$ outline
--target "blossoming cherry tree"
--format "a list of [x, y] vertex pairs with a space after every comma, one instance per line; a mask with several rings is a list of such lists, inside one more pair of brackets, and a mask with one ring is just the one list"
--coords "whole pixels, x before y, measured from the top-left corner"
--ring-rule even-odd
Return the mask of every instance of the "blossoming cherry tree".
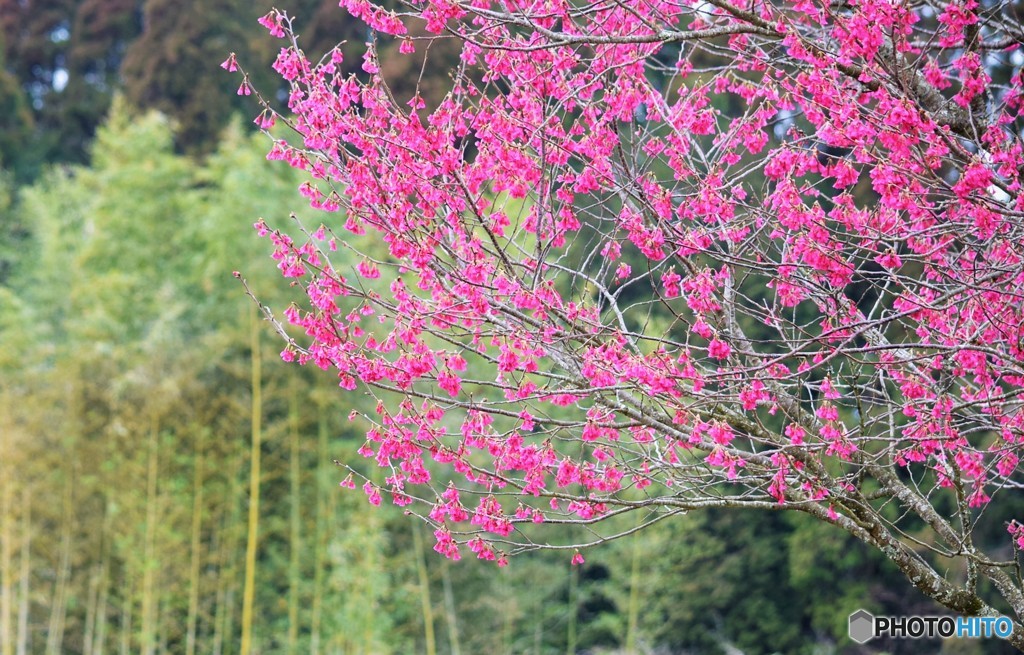
[[[1024, 224], [1021, 50], [1024, 34], [1009, 3], [926, 0], [914, 4], [877, 0], [678, 0], [416, 0], [399, 6], [344, 0], [342, 6], [374, 35], [357, 73], [347, 73], [341, 47], [313, 59], [301, 50], [291, 16], [275, 10], [260, 21], [284, 42], [274, 67], [287, 83], [287, 109], [265, 102], [260, 127], [287, 122], [290, 136], [276, 135], [269, 156], [309, 172], [301, 191], [324, 214], [322, 227], [301, 232], [259, 222], [282, 272], [305, 291], [305, 300], [272, 318], [286, 341], [283, 357], [336, 372], [341, 388], [378, 399], [361, 453], [387, 472], [382, 484], [361, 480], [370, 500], [406, 506], [433, 526], [437, 550], [453, 560], [468, 553], [504, 565], [509, 555], [535, 548], [562, 548], [578, 564], [586, 547], [682, 512], [717, 506], [804, 512], [882, 552], [920, 591], [957, 613], [1015, 616], [1014, 645], [1024, 646], [1024, 597], [1017, 560], [1024, 528], [1007, 517], [1021, 508], [1019, 459], [1024, 441]], [[443, 97], [396, 96], [382, 71], [379, 51], [450, 68]], [[579, 542], [548, 542], [544, 524], [577, 523]], [[454, 41], [458, 57], [432, 55]], [[611, 520], [632, 511], [638, 521]], [[239, 93], [254, 93], [244, 76]]]

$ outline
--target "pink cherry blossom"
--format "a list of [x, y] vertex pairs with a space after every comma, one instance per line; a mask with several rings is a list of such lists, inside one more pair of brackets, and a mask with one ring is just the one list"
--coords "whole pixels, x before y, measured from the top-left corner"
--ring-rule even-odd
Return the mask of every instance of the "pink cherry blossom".
[[[298, 46], [291, 17], [273, 10], [260, 22], [285, 43], [273, 65], [288, 87], [282, 107], [261, 107], [264, 130], [279, 115], [294, 133], [275, 132], [268, 156], [307, 173], [300, 190], [332, 234], [282, 222], [256, 222], [280, 271], [304, 296], [278, 313], [287, 355], [335, 374], [340, 388], [380, 400], [359, 453], [384, 470], [382, 486], [363, 486], [371, 502], [381, 503], [381, 491], [434, 526], [438, 552], [457, 560], [461, 547], [501, 566], [550, 522], [594, 523], [620, 511], [673, 512], [721, 506], [802, 511], [878, 550], [920, 589], [955, 611], [988, 612], [1006, 606], [1024, 618], [1024, 591], [974, 533], [1023, 485], [1019, 463], [1024, 441], [1024, 186], [1024, 84], [1016, 58], [997, 56], [1020, 40], [1001, 12], [970, 0], [931, 5], [860, 0], [838, 9], [812, 2], [727, 2], [493, 3], [477, 0], [428, 0], [396, 12], [368, 0], [344, 0], [343, 8], [370, 29], [399, 38], [398, 52], [366, 46], [359, 75], [342, 75], [340, 49], [312, 58]], [[412, 26], [420, 53], [433, 38], [456, 38], [462, 47], [443, 93], [400, 92], [381, 74], [386, 56], [407, 57]], [[1024, 548], [1024, 530], [1016, 520], [1008, 528], [1013, 543]], [[961, 572], [989, 581], [964, 589]], [[251, 93], [244, 70], [240, 94]]]

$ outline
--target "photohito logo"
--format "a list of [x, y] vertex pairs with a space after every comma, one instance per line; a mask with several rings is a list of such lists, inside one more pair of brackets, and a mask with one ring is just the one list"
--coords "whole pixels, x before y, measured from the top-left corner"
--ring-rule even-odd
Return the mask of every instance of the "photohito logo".
[[966, 638], [1008, 638], [1013, 632], [1013, 623], [1007, 616], [983, 617], [916, 616], [874, 616], [862, 608], [849, 615], [849, 637], [856, 643], [863, 644], [873, 638], [886, 636], [894, 638], [947, 638], [951, 637]]

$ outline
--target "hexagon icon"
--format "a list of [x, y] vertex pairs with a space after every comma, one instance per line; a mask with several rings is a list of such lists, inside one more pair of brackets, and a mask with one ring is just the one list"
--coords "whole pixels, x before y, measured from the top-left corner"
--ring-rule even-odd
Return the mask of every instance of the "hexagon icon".
[[863, 644], [873, 638], [874, 634], [874, 619], [873, 615], [863, 609], [858, 609], [849, 616], [849, 635], [852, 640], [859, 644]]

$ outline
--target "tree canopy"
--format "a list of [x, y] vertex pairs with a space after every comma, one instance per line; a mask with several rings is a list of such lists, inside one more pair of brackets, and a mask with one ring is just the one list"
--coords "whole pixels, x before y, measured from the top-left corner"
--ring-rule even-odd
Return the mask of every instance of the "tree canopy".
[[[376, 403], [361, 452], [386, 471], [383, 481], [352, 471], [374, 505], [386, 497], [430, 523], [438, 551], [454, 560], [467, 553], [504, 565], [514, 553], [546, 547], [582, 563], [585, 549], [680, 514], [717, 508], [800, 512], [822, 521], [878, 551], [924, 594], [962, 615], [1012, 615], [1015, 645], [1024, 647], [1024, 597], [1016, 566], [1024, 530], [1014, 518], [1024, 420], [1019, 398], [1024, 387], [1024, 283], [1020, 47], [1024, 38], [1008, 4], [965, 2], [888, 3], [562, 2], [497, 3], [442, 0], [383, 6], [362, 0], [342, 4], [382, 38], [367, 44], [359, 76], [348, 73], [341, 49], [310, 55], [299, 46], [299, 20], [275, 9], [260, 20], [284, 44], [273, 68], [291, 85], [286, 108], [267, 95], [260, 124], [287, 123], [294, 135], [276, 139], [269, 155], [310, 174], [303, 191], [325, 225], [260, 224], [283, 274], [306, 290], [304, 306], [268, 314], [286, 343], [282, 357], [334, 371], [343, 390], [370, 389]], [[395, 94], [383, 74], [387, 41], [401, 44], [386, 57], [409, 57], [453, 41], [461, 51], [442, 101], [429, 107], [420, 93]], [[573, 538], [548, 539], [545, 524], [576, 524]], [[627, 529], [610, 519], [628, 512], [640, 518]], [[365, 231], [376, 236], [372, 249], [351, 240]], [[244, 71], [239, 94], [255, 92]]]

